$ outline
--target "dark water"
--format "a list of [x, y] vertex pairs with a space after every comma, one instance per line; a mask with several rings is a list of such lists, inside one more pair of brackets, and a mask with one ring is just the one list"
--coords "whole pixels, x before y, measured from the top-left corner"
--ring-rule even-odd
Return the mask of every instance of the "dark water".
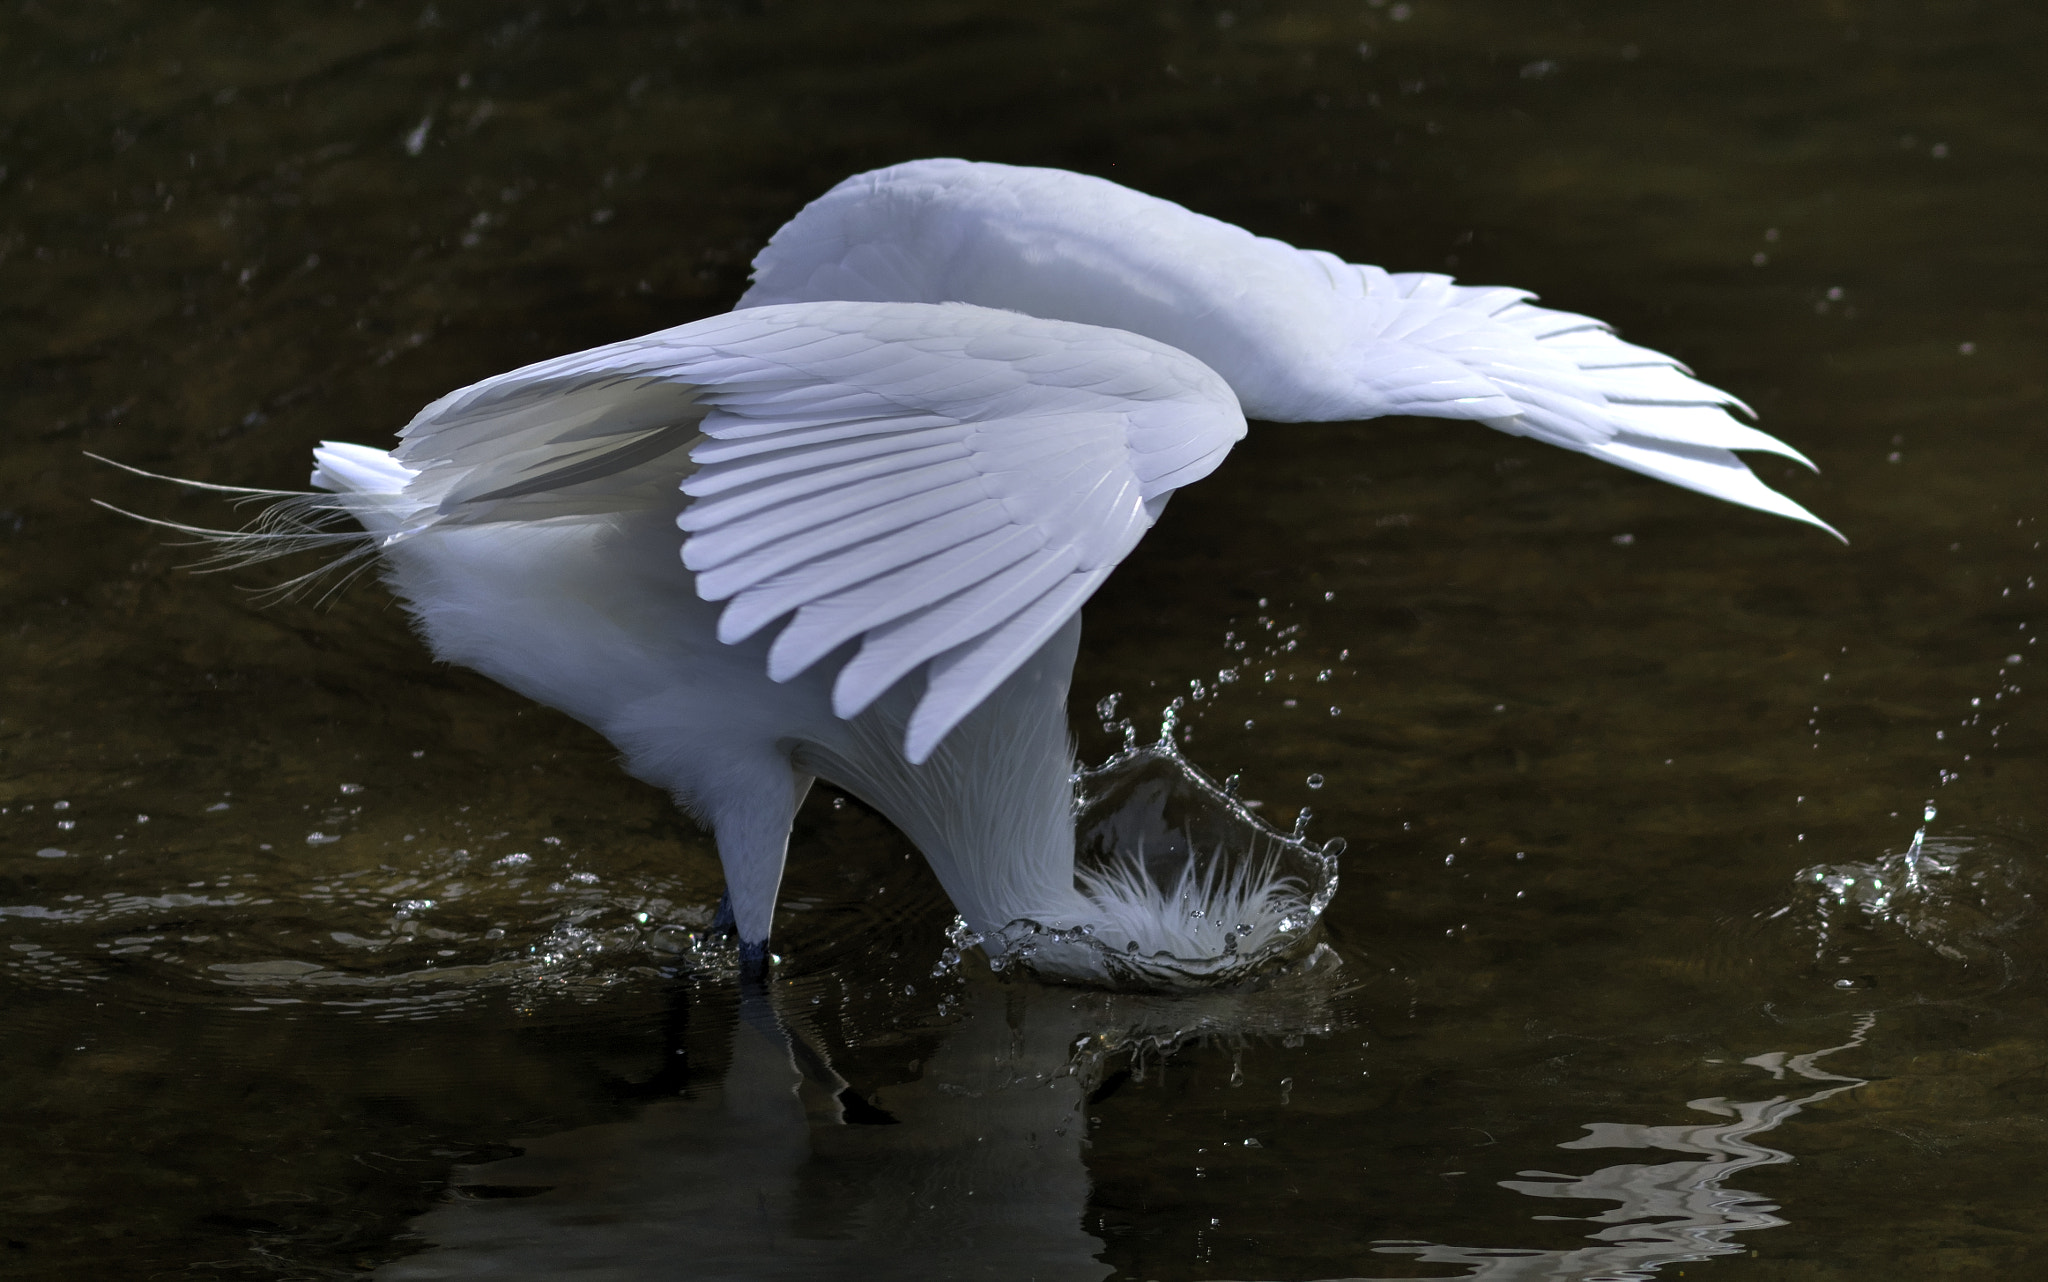
[[[1410, 3], [386, 3], [187, 6], [8, 1], [0, 31], [0, 1137], [0, 1274], [23, 1277], [792, 1277], [1209, 1278], [2022, 1277], [2048, 1274], [2048, 1050], [2042, 618], [2048, 19], [2031, 3], [1414, 0]], [[1525, 286], [1683, 357], [1824, 469], [1766, 475], [1851, 536], [1851, 545], [1472, 426], [1263, 427], [1175, 509], [1089, 609], [1075, 702], [1091, 758], [1111, 748], [1088, 710], [1112, 691], [1142, 723], [1183, 697], [1188, 754], [1286, 823], [1302, 805], [1351, 843], [1320, 969], [1258, 991], [1151, 1000], [997, 982], [976, 961], [940, 968], [949, 908], [905, 843], [865, 810], [820, 792], [800, 822], [772, 999], [748, 998], [685, 945], [719, 888], [709, 844], [583, 729], [426, 657], [379, 588], [271, 607], [89, 499], [210, 524], [220, 506], [90, 464], [81, 450], [208, 481], [297, 486], [318, 438], [381, 442], [425, 400], [493, 371], [725, 309], [755, 248], [805, 200], [856, 169], [941, 154], [1079, 168], [1350, 259]]]

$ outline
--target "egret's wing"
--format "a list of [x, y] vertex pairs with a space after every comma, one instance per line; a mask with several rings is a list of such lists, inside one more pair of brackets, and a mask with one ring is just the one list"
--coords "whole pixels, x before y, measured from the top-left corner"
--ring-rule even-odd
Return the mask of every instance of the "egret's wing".
[[[1529, 436], [1694, 490], [1837, 532], [1798, 503], [1767, 487], [1732, 451], [1772, 452], [1813, 468], [1811, 461], [1791, 446], [1738, 420], [1731, 409], [1753, 418], [1753, 410], [1728, 393], [1701, 382], [1675, 358], [1621, 340], [1608, 325], [1589, 317], [1538, 307], [1525, 290], [1460, 286], [1446, 276], [1426, 273], [1394, 274], [1315, 251], [1295, 251], [1323, 272], [1331, 287], [1345, 297], [1354, 325], [1376, 337], [1360, 351], [1359, 368], [1401, 414], [1474, 419], [1511, 434]], [[1485, 382], [1495, 397], [1462, 399], [1441, 395], [1439, 389], [1467, 390], [1449, 372]], [[1417, 377], [1417, 370], [1437, 361], [1439, 378]]]
[[403, 431], [391, 458], [417, 473], [405, 492], [418, 506], [397, 539], [431, 525], [534, 520], [623, 509], [645, 500], [648, 483], [673, 484], [675, 469], [646, 467], [683, 449], [697, 437], [697, 425], [708, 411], [695, 385], [674, 375], [675, 360], [688, 348], [673, 341], [683, 330], [673, 330], [527, 366], [452, 392], [424, 408]]
[[1172, 489], [1208, 474], [1245, 430], [1234, 396], [1214, 373], [1181, 352], [1129, 334], [964, 307], [891, 309], [844, 304], [829, 321], [792, 307], [804, 320], [772, 354], [761, 344], [733, 347], [702, 395], [711, 407], [684, 491], [695, 499], [678, 522], [689, 534], [683, 554], [706, 600], [726, 600], [720, 639], [735, 642], [794, 612], [770, 649], [770, 676], [785, 681], [858, 637], [860, 650], [837, 674], [833, 701], [840, 716], [853, 716], [918, 666], [929, 663], [927, 689], [908, 725], [906, 755], [922, 762], [945, 734], [1065, 622], [1149, 528]]
[[1355, 419], [1396, 413], [1468, 419], [1575, 450], [1708, 494], [1829, 528], [1801, 506], [1763, 485], [1731, 451], [1759, 449], [1807, 462], [1796, 450], [1730, 416], [1738, 400], [1695, 379], [1673, 358], [1625, 343], [1597, 320], [1536, 307], [1524, 290], [1464, 287], [1434, 273], [1397, 275], [1273, 240], [1101, 179], [1063, 171], [926, 159], [853, 176], [811, 204], [773, 237], [755, 261], [755, 282], [740, 307], [821, 298], [973, 303], [1129, 330], [1187, 350], [1223, 375], [1251, 417], [1290, 421]]
[[731, 644], [787, 617], [769, 652], [769, 675], [785, 681], [858, 639], [834, 686], [834, 710], [851, 717], [923, 664], [928, 686], [909, 723], [905, 751], [916, 762], [1080, 607], [1149, 527], [1173, 489], [1208, 474], [1245, 430], [1235, 397], [1215, 373], [1184, 353], [1132, 334], [972, 307], [824, 302], [745, 310], [529, 367], [450, 394], [408, 426], [396, 459], [419, 473], [407, 492], [422, 502], [414, 525], [544, 517], [639, 502], [649, 481], [685, 472], [682, 556], [705, 600], [726, 601], [718, 636]]

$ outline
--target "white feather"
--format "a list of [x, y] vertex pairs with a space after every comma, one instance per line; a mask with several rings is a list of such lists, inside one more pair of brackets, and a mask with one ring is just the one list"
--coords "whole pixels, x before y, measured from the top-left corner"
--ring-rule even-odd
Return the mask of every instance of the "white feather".
[[726, 601], [717, 639], [731, 645], [794, 613], [772, 649], [767, 675], [786, 682], [856, 637], [862, 645], [837, 676], [834, 711], [852, 718], [924, 662], [941, 659], [906, 731], [909, 760], [916, 763], [1076, 610], [1153, 522], [1159, 497], [1211, 470], [1245, 428], [1230, 388], [1195, 359], [1146, 338], [977, 308], [821, 302], [751, 309], [514, 371], [444, 397], [414, 420], [396, 457], [418, 472], [405, 539], [436, 525], [523, 520], [536, 502], [557, 516], [564, 494], [616, 478], [618, 491], [632, 491], [643, 469], [692, 448], [665, 466], [694, 501], [679, 513], [681, 559], [705, 601]]
[[1833, 530], [1801, 506], [1763, 486], [1699, 472], [1696, 448], [1766, 450], [1811, 465], [1797, 450], [1728, 416], [1738, 399], [1696, 380], [1672, 358], [1621, 342], [1597, 319], [1535, 307], [1525, 290], [1462, 286], [1436, 273], [1393, 274], [1320, 251], [1304, 251], [1097, 178], [1062, 171], [926, 159], [858, 175], [841, 182], [777, 232], [755, 261], [755, 281], [739, 308], [816, 298], [972, 303], [1129, 330], [1172, 344], [1209, 364], [1232, 386], [1249, 417], [1278, 421], [1333, 421], [1401, 414], [1467, 419], [1592, 455], [1690, 488]]

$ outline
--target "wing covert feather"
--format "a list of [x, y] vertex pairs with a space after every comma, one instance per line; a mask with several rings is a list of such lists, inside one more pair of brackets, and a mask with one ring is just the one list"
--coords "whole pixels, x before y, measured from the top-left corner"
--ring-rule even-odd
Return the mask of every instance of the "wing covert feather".
[[923, 761], [947, 733], [1059, 627], [1141, 538], [1173, 489], [1208, 474], [1246, 430], [1236, 398], [1217, 373], [1186, 353], [1134, 334], [959, 304], [810, 302], [747, 309], [526, 367], [451, 393], [416, 415], [392, 457], [415, 473], [407, 490], [421, 505], [400, 539], [430, 525], [579, 517], [632, 509], [682, 476], [681, 559], [703, 600], [724, 602], [718, 639], [734, 644], [786, 619], [768, 650], [768, 676], [786, 682], [858, 639], [833, 685], [835, 711], [849, 717], [926, 664], [926, 685], [905, 741], [912, 761]]
[[704, 599], [725, 601], [719, 637], [735, 642], [786, 618], [769, 651], [769, 676], [788, 681], [856, 639], [861, 643], [834, 681], [834, 712], [850, 718], [922, 665], [930, 665], [905, 748], [917, 762], [1070, 616], [1140, 539], [1169, 491], [1207, 474], [1245, 430], [1235, 398], [1217, 375], [1186, 354], [1138, 336], [962, 306], [890, 308], [859, 304], [819, 304], [881, 319], [827, 342], [779, 338], [767, 360], [797, 374], [761, 394], [742, 378], [700, 391], [707, 406], [683, 491], [694, 499], [677, 520], [687, 536], [682, 553]]

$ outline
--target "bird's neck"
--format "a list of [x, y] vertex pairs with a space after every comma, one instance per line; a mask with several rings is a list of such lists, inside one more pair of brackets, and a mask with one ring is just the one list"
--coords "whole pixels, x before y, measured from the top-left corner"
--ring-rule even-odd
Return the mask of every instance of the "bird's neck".
[[1073, 758], [1065, 707], [1079, 633], [1078, 616], [953, 730], [924, 764], [912, 765], [902, 756], [903, 728], [917, 691], [899, 689], [854, 719], [828, 741], [796, 745], [795, 765], [848, 790], [883, 813], [921, 850], [969, 927], [984, 935], [1022, 918], [1065, 929], [1084, 923], [1089, 905], [1074, 883]]

